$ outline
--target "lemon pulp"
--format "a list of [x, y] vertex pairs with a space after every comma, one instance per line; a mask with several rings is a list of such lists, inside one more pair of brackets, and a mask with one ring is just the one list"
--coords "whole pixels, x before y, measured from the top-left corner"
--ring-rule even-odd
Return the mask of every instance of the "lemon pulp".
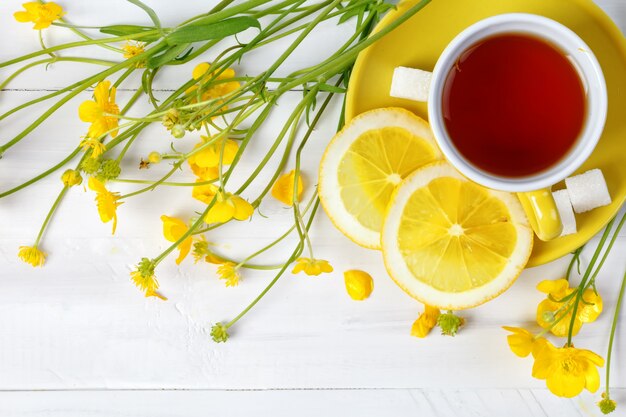
[[359, 136], [350, 146], [340, 162], [337, 173], [341, 199], [347, 211], [363, 226], [377, 232], [381, 230], [385, 211], [388, 203], [395, 188], [403, 179], [416, 169], [437, 159], [433, 146], [426, 140], [416, 136], [405, 129], [398, 127], [384, 127], [384, 128], [368, 130]]

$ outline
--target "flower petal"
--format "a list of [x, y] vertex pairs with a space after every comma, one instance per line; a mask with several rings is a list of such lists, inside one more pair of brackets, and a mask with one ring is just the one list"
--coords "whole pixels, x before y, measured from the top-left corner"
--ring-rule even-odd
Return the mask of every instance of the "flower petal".
[[90, 100], [88, 101], [84, 101], [79, 107], [79, 118], [84, 122], [92, 122], [102, 117], [102, 108], [95, 102]]
[[254, 212], [254, 207], [249, 203], [245, 200], [238, 196], [231, 196], [230, 200], [231, 200], [234, 205], [235, 211], [234, 209], [233, 216], [234, 218], [241, 221], [250, 218]]
[[211, 224], [212, 223], [224, 223], [232, 219], [235, 212], [235, 207], [233, 203], [227, 199], [222, 201], [216, 201], [204, 218], [205, 223]]

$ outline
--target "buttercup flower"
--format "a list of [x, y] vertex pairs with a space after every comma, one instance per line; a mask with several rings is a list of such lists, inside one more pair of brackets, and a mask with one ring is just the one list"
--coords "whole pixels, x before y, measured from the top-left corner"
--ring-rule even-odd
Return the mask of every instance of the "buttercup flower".
[[113, 220], [112, 234], [115, 233], [117, 222], [116, 208], [124, 203], [118, 202], [120, 198], [119, 192], [109, 192], [100, 181], [93, 177], [90, 177], [88, 183], [89, 188], [97, 193], [96, 198], [97, 208], [102, 222], [106, 223]]
[[217, 200], [207, 213], [204, 218], [205, 223], [209, 224], [214, 223], [224, 223], [234, 218], [234, 219], [242, 221], [251, 217], [254, 211], [253, 206], [245, 200], [238, 196], [228, 193], [219, 192], [217, 195]]
[[[203, 166], [199, 165], [196, 161], [196, 157], [201, 153], [190, 156], [187, 161], [193, 173], [200, 179], [204, 181], [210, 181], [215, 179], [219, 177], [219, 170], [217, 166]], [[195, 149], [205, 144], [202, 142], [197, 144], [194, 148]]]
[[226, 81], [234, 78], [236, 74], [234, 70], [229, 68], [225, 70], [218, 76], [212, 80], [214, 73], [206, 74], [210, 68], [210, 64], [205, 62], [197, 65], [192, 72], [192, 76], [194, 79], [199, 81], [198, 85], [190, 87], [186, 92], [188, 94], [195, 91], [199, 88], [201, 89], [201, 97], [202, 101], [205, 101], [218, 98], [223, 97], [236, 90], [240, 87], [240, 83], [237, 81]]
[[86, 138], [81, 141], [79, 145], [85, 152], [91, 149], [91, 158], [96, 159], [103, 154], [106, 150], [106, 146], [98, 140], [90, 138]]
[[189, 163], [197, 165], [199, 167], [204, 168], [217, 167], [222, 159], [222, 165], [228, 165], [233, 162], [239, 148], [238, 143], [234, 140], [222, 138], [208, 145], [204, 145], [211, 139], [202, 135], [202, 142], [193, 149], [203, 146], [207, 146], [197, 153], [189, 157]]
[[[289, 206], [293, 206], [294, 194], [295, 171], [293, 170], [288, 173], [278, 178], [272, 187], [271, 194], [274, 198]], [[303, 189], [302, 175], [298, 175], [297, 194], [297, 201], [301, 200]]]
[[217, 272], [219, 279], [224, 280], [227, 287], [233, 287], [238, 285], [240, 277], [237, 266], [232, 262], [225, 262], [218, 267]]
[[14, 18], [19, 22], [31, 22], [35, 23], [32, 29], [39, 30], [47, 28], [51, 25], [53, 21], [60, 19], [65, 13], [59, 4], [52, 2], [43, 4], [36, 2], [27, 2], [22, 5], [25, 10], [16, 12], [14, 14]]
[[156, 265], [153, 261], [147, 258], [142, 258], [135, 270], [131, 272], [131, 280], [140, 290], [144, 291], [146, 297], [154, 296], [163, 300], [167, 300], [167, 298], [158, 293], [159, 284], [154, 273]]
[[[557, 280], [544, 280], [537, 285], [537, 289], [542, 292], [548, 294], [548, 297], [539, 304], [537, 308], [536, 319], [538, 324], [542, 327], [546, 329], [551, 327], [551, 331], [555, 336], [563, 337], [568, 335], [570, 323], [572, 319], [573, 310], [571, 306], [575, 301], [577, 297], [573, 296], [564, 302], [558, 302], [573, 293], [575, 290], [569, 287], [568, 281], [564, 279]], [[581, 299], [585, 300], [579, 303], [574, 321], [572, 335], [576, 335], [579, 331], [583, 323], [588, 323], [596, 320], [600, 314], [603, 307], [602, 298], [591, 289], [586, 289]], [[554, 320], [558, 320], [562, 315], [563, 317], [556, 325]]]
[[106, 133], [110, 131], [111, 137], [116, 137], [118, 133], [118, 118], [110, 115], [120, 115], [120, 110], [115, 101], [116, 95], [116, 88], [111, 86], [110, 81], [106, 80], [98, 83], [94, 91], [94, 100], [89, 100], [82, 103], [79, 108], [79, 116], [82, 121], [91, 123], [88, 132], [88, 138], [98, 139]]
[[70, 187], [82, 184], [83, 179], [79, 172], [77, 171], [72, 169], [68, 169], [62, 174], [61, 179], [64, 186], [69, 187]]
[[[192, 197], [206, 204], [210, 204], [219, 190], [219, 188], [212, 184], [203, 184], [201, 185], [197, 185], [192, 187]], [[202, 180], [199, 180], [195, 182], [202, 182]]]
[[544, 338], [535, 338], [535, 336], [527, 330], [522, 328], [506, 326], [503, 326], [503, 329], [513, 333], [507, 336], [507, 341], [512, 352], [520, 357], [527, 357], [533, 350], [537, 344], [545, 343], [546, 339]]
[[[177, 242], [190, 228], [181, 220], [177, 218], [162, 215], [161, 219], [163, 223], [163, 234], [166, 239], [171, 242]], [[182, 242], [176, 247], [179, 249], [179, 255], [176, 261], [177, 265], [181, 263], [189, 253], [191, 249], [193, 239], [191, 235]]]
[[210, 243], [206, 239], [202, 234], [199, 239], [193, 244], [193, 252], [194, 262], [196, 263], [201, 260], [205, 261], [212, 264], [223, 264], [224, 260], [218, 256], [213, 253], [209, 248]]
[[31, 265], [34, 267], [40, 267], [44, 265], [46, 255], [43, 251], [39, 250], [37, 246], [20, 246], [18, 253], [18, 256], [22, 261]]
[[423, 313], [416, 319], [412, 326], [411, 331], [411, 335], [420, 338], [426, 337], [437, 324], [438, 317], [440, 316], [440, 311], [438, 308], [427, 305], [425, 305], [425, 309]]
[[[145, 43], [141, 42], [136, 42], [128, 41], [122, 48], [124, 52], [123, 56], [125, 59], [129, 59], [141, 54], [145, 51]], [[136, 68], [141, 68], [145, 67], [145, 61], [139, 60], [135, 65]]]
[[333, 268], [328, 261], [321, 259], [314, 259], [303, 257], [299, 257], [301, 258], [296, 259], [296, 264], [293, 269], [291, 273], [295, 274], [303, 271], [306, 275], [313, 276], [317, 276], [323, 273], [329, 273], [333, 272]]
[[604, 359], [592, 351], [570, 347], [557, 348], [547, 341], [532, 351], [535, 361], [532, 372], [533, 377], [544, 380], [549, 390], [557, 396], [571, 398], [581, 393], [584, 388], [594, 393], [600, 386], [600, 377], [597, 367], [604, 367]]
[[374, 284], [372, 277], [366, 272], [358, 270], [349, 270], [344, 272], [344, 279], [347, 292], [350, 297], [354, 300], [361, 301], [369, 297], [373, 290]]

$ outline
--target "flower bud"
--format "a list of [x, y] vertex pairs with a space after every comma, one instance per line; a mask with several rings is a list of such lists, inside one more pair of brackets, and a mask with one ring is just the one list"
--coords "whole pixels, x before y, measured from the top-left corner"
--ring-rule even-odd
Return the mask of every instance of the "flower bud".
[[160, 161], [161, 163], [162, 158], [161, 154], [155, 151], [152, 151], [148, 156], [148, 162], [152, 164], [158, 164]]
[[358, 270], [350, 270], [345, 272], [344, 273], [344, 278], [346, 289], [348, 294], [353, 300], [362, 301], [369, 297], [373, 290], [374, 285], [372, 277], [366, 272]]
[[80, 185], [82, 182], [82, 177], [78, 171], [70, 169], [68, 169], [62, 174], [61, 179], [65, 187], [71, 187], [76, 185]]
[[222, 323], [218, 323], [212, 326], [210, 334], [214, 342], [219, 343], [225, 342], [228, 340], [229, 336], [228, 331], [228, 327]]
[[177, 124], [173, 126], [172, 125], [171, 132], [172, 136], [178, 139], [183, 138], [185, 135], [185, 129], [183, 125]]

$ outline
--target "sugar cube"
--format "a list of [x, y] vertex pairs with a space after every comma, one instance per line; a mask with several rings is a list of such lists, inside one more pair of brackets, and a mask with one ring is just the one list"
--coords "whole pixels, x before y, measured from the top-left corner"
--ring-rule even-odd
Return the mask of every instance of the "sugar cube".
[[395, 68], [393, 74], [390, 92], [390, 96], [398, 98], [402, 98], [422, 102], [426, 102], [428, 99], [429, 90], [431, 81], [432, 73], [417, 69], [399, 66]]
[[576, 233], [577, 231], [576, 219], [574, 213], [570, 199], [569, 193], [567, 189], [559, 190], [552, 193], [555, 201], [558, 212], [560, 216], [563, 227], [562, 231], [561, 236], [564, 236]]
[[603, 175], [601, 169], [594, 169], [584, 173], [564, 179], [573, 208], [576, 213], [583, 213], [598, 207], [605, 206], [611, 203], [611, 198]]

